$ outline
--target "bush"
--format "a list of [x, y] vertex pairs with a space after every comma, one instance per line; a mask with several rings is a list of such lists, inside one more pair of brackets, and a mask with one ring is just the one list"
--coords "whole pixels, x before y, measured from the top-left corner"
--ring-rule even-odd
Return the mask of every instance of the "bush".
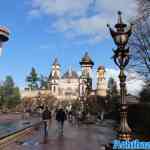
[[138, 104], [130, 105], [128, 111], [128, 122], [131, 128], [133, 128], [136, 134], [145, 135], [150, 135], [150, 129], [149, 131], [150, 127], [150, 105], [146, 103], [142, 103]]
[[140, 96], [140, 100], [143, 102], [150, 102], [150, 98], [149, 100], [150, 96], [150, 85], [146, 85], [148, 86], [144, 86], [146, 87], [141, 91]]

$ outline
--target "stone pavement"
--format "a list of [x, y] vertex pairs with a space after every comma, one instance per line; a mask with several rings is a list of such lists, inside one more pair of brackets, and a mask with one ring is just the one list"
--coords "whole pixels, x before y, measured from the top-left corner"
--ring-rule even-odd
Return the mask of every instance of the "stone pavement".
[[57, 128], [57, 124], [54, 120], [49, 131], [48, 143], [47, 144], [43, 144], [43, 130], [38, 131], [34, 131], [33, 134], [23, 139], [20, 136], [20, 140], [15, 143], [13, 143], [6, 148], [2, 149], [5, 150], [12, 150], [12, 148], [15, 150], [103, 150], [102, 145], [106, 144], [113, 140], [115, 137], [115, 132], [112, 130], [114, 122], [111, 120], [106, 120], [97, 125], [82, 125], [78, 127], [70, 125], [67, 121], [65, 124], [64, 132], [64, 136], [59, 136], [58, 133]]

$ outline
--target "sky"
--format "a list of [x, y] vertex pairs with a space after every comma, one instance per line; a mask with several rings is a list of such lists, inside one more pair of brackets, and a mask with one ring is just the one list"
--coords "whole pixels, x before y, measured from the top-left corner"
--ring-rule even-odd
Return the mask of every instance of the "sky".
[[[0, 9], [0, 25], [5, 26], [8, 28], [11, 34], [8, 42], [4, 44], [4, 50], [2, 55], [0, 58], [0, 80], [4, 79], [6, 75], [10, 75], [14, 78], [16, 85], [21, 88], [25, 87], [25, 79], [32, 67], [35, 67], [38, 73], [48, 76], [51, 70], [51, 65], [55, 57], [58, 58], [61, 65], [62, 72], [64, 72], [71, 66], [75, 70], [80, 70], [79, 62], [86, 51], [88, 52], [95, 64], [93, 69], [96, 70], [99, 65], [104, 65], [108, 72], [108, 76], [114, 74], [118, 77], [118, 70], [111, 58], [113, 54], [112, 49], [116, 47], [113, 42], [106, 26], [107, 22], [113, 26], [117, 20], [117, 11], [120, 10], [123, 12], [123, 17], [127, 23], [137, 14], [137, 5], [135, 0], [64, 0], [12, 0], [14, 1], [6, 0], [1, 2]], [[137, 83], [139, 88], [143, 84], [139, 75], [135, 73], [133, 73], [138, 82]], [[134, 87], [130, 87], [131, 90]]]

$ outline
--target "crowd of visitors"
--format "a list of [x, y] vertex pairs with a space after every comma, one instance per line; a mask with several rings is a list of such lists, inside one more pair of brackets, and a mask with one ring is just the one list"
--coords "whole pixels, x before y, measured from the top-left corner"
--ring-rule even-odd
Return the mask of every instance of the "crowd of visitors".
[[[62, 107], [55, 108], [57, 109], [52, 113], [48, 108], [49, 107], [45, 107], [45, 108], [42, 114], [42, 117], [44, 129], [44, 137], [48, 137], [48, 130], [51, 126], [52, 120], [53, 117], [54, 119], [57, 123], [56, 122], [57, 126], [58, 135], [63, 136], [64, 132], [64, 124], [66, 120], [71, 124], [69, 125], [75, 126], [79, 126], [83, 121], [87, 119], [88, 115], [84, 112], [79, 111], [69, 110], [69, 111], [65, 109]], [[100, 115], [98, 118], [100, 117], [101, 119]]]
[[52, 115], [52, 112], [47, 108], [49, 107], [45, 107], [45, 108], [42, 114], [42, 118], [44, 127], [44, 136], [47, 137], [48, 135], [48, 128], [50, 128], [52, 120], [52, 116], [54, 117], [57, 122], [57, 126], [58, 134], [62, 136], [64, 132], [64, 123], [67, 119], [68, 121], [71, 125], [79, 125], [82, 120], [84, 117], [83, 118], [83, 113], [79, 112], [81, 111], [76, 112], [71, 110], [69, 111], [68, 111], [61, 107], [56, 108], [56, 109], [53, 113]]

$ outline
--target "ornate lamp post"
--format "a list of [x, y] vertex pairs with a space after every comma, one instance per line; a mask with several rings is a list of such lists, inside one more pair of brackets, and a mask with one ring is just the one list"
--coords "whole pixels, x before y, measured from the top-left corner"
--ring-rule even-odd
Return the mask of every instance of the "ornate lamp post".
[[85, 90], [83, 86], [82, 88], [83, 93], [81, 94], [83, 94], [81, 100], [81, 104], [82, 112], [84, 112], [84, 114], [87, 110], [86, 104], [87, 102], [87, 92], [88, 94], [87, 89], [88, 89], [87, 84], [87, 80], [86, 76], [84, 76], [82, 77], [85, 85], [86, 85]]
[[2, 54], [2, 50], [3, 42], [5, 42], [9, 40], [9, 35], [10, 35], [9, 31], [5, 28], [4, 27], [0, 27], [0, 56]]
[[87, 115], [85, 114], [89, 112], [87, 112], [88, 110], [88, 105], [87, 100], [89, 95], [92, 88], [92, 79], [88, 76], [82, 76], [83, 82], [84, 80], [85, 87], [82, 87], [82, 89], [83, 93], [81, 94], [83, 94], [80, 100], [81, 107], [81, 111], [85, 113], [84, 115]]
[[127, 25], [123, 23], [121, 15], [122, 14], [119, 10], [118, 12], [118, 21], [116, 25], [115, 26], [116, 30], [113, 30], [108, 24], [107, 26], [109, 29], [111, 35], [113, 39], [115, 44], [116, 44], [117, 48], [118, 49], [114, 50], [114, 54], [113, 58], [116, 65], [119, 67], [120, 71], [119, 77], [120, 81], [120, 88], [121, 102], [120, 107], [121, 111], [120, 112], [120, 116], [121, 120], [120, 121], [120, 125], [118, 131], [117, 139], [122, 140], [132, 140], [133, 138], [132, 131], [128, 124], [127, 119], [127, 108], [128, 110], [127, 102], [125, 97], [126, 81], [126, 76], [124, 72], [125, 67], [126, 67], [129, 62], [129, 47], [126, 47], [127, 43], [132, 31], [132, 23], [128, 29], [127, 30]]
[[85, 106], [86, 112], [87, 114], [89, 110], [88, 109], [89, 105], [88, 107], [88, 97], [92, 89], [92, 79], [88, 76], [85, 81], [86, 87], [85, 92], [85, 96], [84, 94], [85, 98], [84, 104]]

